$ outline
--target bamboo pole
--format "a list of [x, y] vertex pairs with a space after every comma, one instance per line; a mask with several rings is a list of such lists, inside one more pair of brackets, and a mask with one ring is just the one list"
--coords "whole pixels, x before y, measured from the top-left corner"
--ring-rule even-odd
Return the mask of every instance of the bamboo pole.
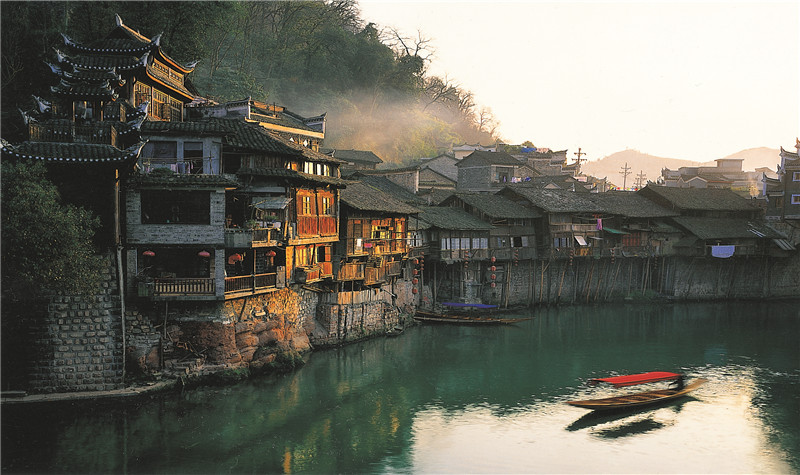
[[561, 296], [563, 283], [565, 275], [567, 269], [567, 265], [564, 265], [563, 268], [561, 276], [560, 281], [557, 299], [556, 300], [557, 303], [560, 303], [560, 298]]
[[599, 273], [598, 281], [595, 293], [594, 302], [597, 302], [600, 291], [601, 283], [603, 279], [602, 279], [605, 272], [607, 266], [606, 265], [604, 261], [602, 266], [603, 270]]
[[608, 291], [606, 295], [606, 299], [604, 300], [609, 301], [610, 297], [613, 292], [619, 273], [621, 266], [621, 261], [617, 263], [616, 270], [610, 286]]

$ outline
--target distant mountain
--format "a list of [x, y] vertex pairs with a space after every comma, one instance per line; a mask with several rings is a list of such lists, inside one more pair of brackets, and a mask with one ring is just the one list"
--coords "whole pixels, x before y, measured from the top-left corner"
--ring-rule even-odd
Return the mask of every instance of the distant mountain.
[[[637, 176], [642, 172], [645, 176], [645, 181], [656, 181], [661, 175], [661, 169], [666, 168], [674, 170], [686, 166], [716, 166], [716, 161], [697, 162], [682, 159], [658, 157], [630, 149], [615, 153], [595, 161], [586, 162], [581, 165], [583, 173], [600, 178], [606, 177], [610, 181], [619, 186], [623, 185], [622, 169], [627, 163], [630, 173], [627, 177], [627, 186], [631, 186], [636, 180]], [[779, 150], [765, 147], [760, 147], [741, 151], [723, 158], [738, 158], [744, 160], [742, 166], [744, 171], [751, 171], [761, 167], [767, 167], [774, 171], [780, 159]]]

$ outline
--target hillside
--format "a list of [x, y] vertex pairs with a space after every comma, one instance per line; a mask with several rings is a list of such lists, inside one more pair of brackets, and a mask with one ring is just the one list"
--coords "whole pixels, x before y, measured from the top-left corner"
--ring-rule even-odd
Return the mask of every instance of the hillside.
[[[622, 168], [627, 164], [630, 169], [630, 173], [627, 178], [628, 187], [635, 182], [637, 174], [644, 173], [646, 180], [655, 181], [660, 177], [662, 168], [676, 169], [686, 166], [716, 166], [716, 162], [695, 162], [681, 159], [660, 157], [643, 153], [632, 149], [615, 153], [598, 160], [584, 163], [582, 169], [584, 173], [601, 178], [606, 177], [613, 183], [621, 187], [623, 183]], [[760, 147], [741, 151], [723, 158], [737, 158], [744, 159], [743, 170], [750, 171], [760, 167], [767, 167], [774, 171], [779, 160], [779, 150], [765, 147]]]

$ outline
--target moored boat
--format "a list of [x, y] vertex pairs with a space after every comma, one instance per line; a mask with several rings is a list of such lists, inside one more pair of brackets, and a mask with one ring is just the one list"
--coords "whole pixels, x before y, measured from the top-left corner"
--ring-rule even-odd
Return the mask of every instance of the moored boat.
[[624, 387], [663, 381], [673, 381], [676, 387], [672, 388], [653, 390], [611, 397], [587, 400], [567, 401], [567, 404], [592, 410], [606, 410], [632, 408], [654, 404], [675, 399], [686, 395], [708, 381], [703, 378], [694, 379], [691, 383], [683, 385], [684, 376], [678, 373], [662, 372], [649, 372], [639, 374], [619, 376], [606, 378], [597, 378], [590, 380], [589, 385], [596, 385], [602, 383], [608, 383], [616, 387]]
[[517, 323], [532, 319], [532, 317], [518, 318], [503, 318], [487, 316], [478, 316], [458, 315], [423, 312], [419, 311], [414, 316], [415, 320], [423, 322], [434, 323], [468, 324], [475, 325], [504, 325]]

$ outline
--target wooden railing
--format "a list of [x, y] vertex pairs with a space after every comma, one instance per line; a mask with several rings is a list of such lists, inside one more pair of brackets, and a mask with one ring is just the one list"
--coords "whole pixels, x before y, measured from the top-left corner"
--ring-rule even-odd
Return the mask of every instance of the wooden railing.
[[30, 140], [37, 142], [87, 143], [94, 144], [103, 144], [117, 146], [117, 131], [113, 124], [100, 122], [93, 125], [61, 124], [50, 124], [30, 123], [29, 128]]
[[277, 273], [265, 273], [246, 276], [228, 277], [225, 278], [225, 293], [252, 292], [276, 287], [277, 283]]
[[206, 158], [210, 159], [213, 157], [181, 158], [159, 158], [141, 157], [142, 173], [146, 174], [157, 168], [169, 168], [174, 172], [180, 174], [203, 174], [204, 161]]
[[155, 278], [154, 283], [153, 293], [155, 296], [172, 295], [214, 295], [215, 291], [214, 278]]
[[319, 235], [324, 236], [333, 236], [337, 234], [336, 222], [336, 218], [332, 216], [298, 216], [297, 221], [297, 237], [311, 236], [315, 236]]
[[570, 232], [577, 233], [583, 233], [598, 232], [597, 225], [595, 224], [584, 224], [566, 223], [561, 224], [550, 224], [550, 230], [551, 234], [558, 233]]
[[348, 263], [341, 266], [337, 275], [337, 280], [341, 281], [345, 281], [360, 280], [364, 279], [365, 271], [365, 263]]

